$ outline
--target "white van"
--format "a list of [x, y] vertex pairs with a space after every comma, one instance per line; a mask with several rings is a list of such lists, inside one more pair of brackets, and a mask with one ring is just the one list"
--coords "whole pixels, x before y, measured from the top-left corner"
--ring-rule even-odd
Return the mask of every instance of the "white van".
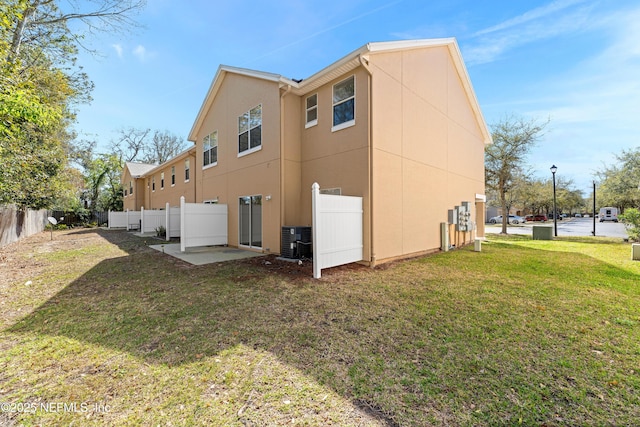
[[599, 220], [600, 222], [609, 221], [618, 222], [618, 209], [615, 207], [604, 207], [600, 209], [599, 216]]

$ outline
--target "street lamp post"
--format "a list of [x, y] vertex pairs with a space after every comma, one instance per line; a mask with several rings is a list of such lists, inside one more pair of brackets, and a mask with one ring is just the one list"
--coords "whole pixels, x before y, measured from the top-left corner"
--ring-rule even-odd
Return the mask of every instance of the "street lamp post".
[[593, 184], [593, 229], [592, 233], [594, 237], [596, 234], [596, 183], [594, 179]]
[[553, 203], [554, 231], [554, 236], [557, 237], [557, 218], [556, 197], [556, 187], [555, 174], [557, 170], [557, 168], [554, 164], [550, 169], [552, 173], [553, 179]]

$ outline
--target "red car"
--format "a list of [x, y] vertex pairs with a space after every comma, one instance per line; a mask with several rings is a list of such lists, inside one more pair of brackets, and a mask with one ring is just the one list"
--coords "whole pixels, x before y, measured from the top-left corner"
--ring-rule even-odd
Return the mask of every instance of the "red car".
[[546, 222], [548, 219], [546, 215], [540, 214], [536, 214], [534, 215], [527, 215], [526, 218], [527, 221], [539, 221]]

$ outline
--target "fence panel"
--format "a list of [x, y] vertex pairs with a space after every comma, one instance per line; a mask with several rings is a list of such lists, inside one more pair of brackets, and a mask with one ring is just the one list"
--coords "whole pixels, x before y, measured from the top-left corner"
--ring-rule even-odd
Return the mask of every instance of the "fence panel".
[[167, 229], [167, 239], [175, 237], [180, 237], [181, 211], [181, 207], [171, 207], [167, 210], [169, 217]]
[[109, 211], [108, 216], [108, 228], [127, 228], [128, 224], [127, 219], [128, 215], [127, 212], [119, 212]]
[[149, 233], [156, 232], [156, 229], [160, 227], [166, 227], [166, 211], [162, 210], [141, 210], [142, 226], [141, 233]]
[[321, 269], [363, 260], [363, 197], [343, 196], [320, 194], [320, 186], [315, 182], [312, 187], [313, 231], [313, 256], [314, 278], [321, 278]]
[[228, 207], [224, 204], [208, 204], [186, 203], [184, 197], [181, 197], [180, 230], [181, 251], [184, 252], [189, 247], [207, 246], [216, 245], [224, 245], [228, 244]]
[[7, 245], [21, 239], [44, 230], [47, 223], [47, 210], [28, 210], [24, 211], [19, 209], [13, 205], [6, 206], [0, 206], [0, 247]]

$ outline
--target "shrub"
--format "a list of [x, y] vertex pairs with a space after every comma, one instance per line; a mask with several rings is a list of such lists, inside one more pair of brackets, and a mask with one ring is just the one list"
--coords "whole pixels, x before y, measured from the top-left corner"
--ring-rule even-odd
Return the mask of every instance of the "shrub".
[[640, 210], [633, 208], [627, 208], [623, 214], [619, 215], [619, 219], [624, 223], [628, 236], [631, 241], [640, 241]]
[[155, 229], [156, 235], [158, 237], [166, 237], [166, 229], [164, 226], [160, 226]]

